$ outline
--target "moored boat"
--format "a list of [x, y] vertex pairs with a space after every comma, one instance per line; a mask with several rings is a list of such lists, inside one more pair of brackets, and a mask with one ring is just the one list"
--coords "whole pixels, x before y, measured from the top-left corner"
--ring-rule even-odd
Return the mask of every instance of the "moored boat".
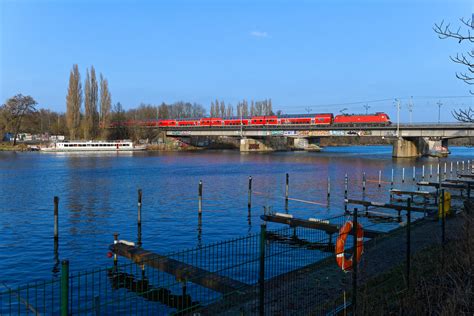
[[143, 145], [136, 145], [131, 141], [125, 140], [127, 141], [79, 141], [59, 142], [53, 143], [47, 147], [41, 147], [40, 150], [46, 152], [102, 152], [106, 151], [109, 152], [136, 151], [145, 150], [147, 146]]

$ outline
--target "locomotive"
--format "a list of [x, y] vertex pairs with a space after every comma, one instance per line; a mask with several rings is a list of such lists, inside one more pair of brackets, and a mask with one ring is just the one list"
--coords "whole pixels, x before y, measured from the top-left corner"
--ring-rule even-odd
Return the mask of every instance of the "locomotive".
[[372, 114], [343, 114], [335, 116], [331, 113], [299, 115], [263, 116], [255, 116], [240, 118], [233, 117], [229, 118], [210, 117], [191, 119], [169, 119], [147, 120], [131, 120], [123, 122], [112, 122], [110, 127], [125, 126], [165, 127], [181, 127], [204, 126], [210, 127], [229, 126], [296, 126], [309, 125], [326, 126], [349, 127], [386, 126], [392, 124], [389, 117], [386, 113], [380, 112]]

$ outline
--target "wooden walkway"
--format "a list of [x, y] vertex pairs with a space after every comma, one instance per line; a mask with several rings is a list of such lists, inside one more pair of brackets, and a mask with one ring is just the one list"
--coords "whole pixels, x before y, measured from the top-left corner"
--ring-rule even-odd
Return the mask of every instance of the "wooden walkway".
[[178, 279], [188, 281], [223, 294], [228, 294], [243, 291], [248, 285], [239, 281], [223, 276], [217, 274], [186, 263], [139, 248], [121, 243], [117, 243], [109, 246], [109, 249], [116, 254], [127, 258], [138, 264], [143, 264], [166, 273], [173, 275]]

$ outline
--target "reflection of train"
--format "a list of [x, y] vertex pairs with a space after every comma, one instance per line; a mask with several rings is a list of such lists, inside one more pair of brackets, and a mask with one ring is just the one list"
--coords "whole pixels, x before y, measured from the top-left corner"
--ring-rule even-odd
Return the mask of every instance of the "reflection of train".
[[330, 113], [326, 114], [293, 115], [273, 116], [256, 116], [241, 118], [220, 118], [216, 117], [210, 118], [184, 119], [170, 119], [148, 120], [131, 120], [123, 122], [112, 122], [110, 127], [123, 126], [138, 126], [159, 127], [214, 126], [212, 127], [225, 126], [269, 126], [308, 125], [350, 127], [379, 126], [386, 126], [391, 124], [389, 116], [381, 111], [374, 114], [352, 114], [334, 115]]

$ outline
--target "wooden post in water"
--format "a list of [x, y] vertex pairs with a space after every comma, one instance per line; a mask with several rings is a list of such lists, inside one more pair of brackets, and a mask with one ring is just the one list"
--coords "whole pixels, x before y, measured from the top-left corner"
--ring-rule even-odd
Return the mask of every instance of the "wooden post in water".
[[413, 174], [412, 179], [414, 183], [416, 180], [416, 168], [417, 167], [413, 166]]
[[252, 176], [249, 176], [248, 181], [248, 208], [250, 211], [251, 207], [251, 203], [252, 187]]
[[55, 196], [53, 200], [54, 200], [54, 239], [57, 244], [58, 238], [58, 211], [59, 197]]
[[344, 207], [346, 213], [347, 211], [347, 205], [346, 200], [348, 197], [348, 176], [346, 172], [344, 180]]
[[405, 181], [405, 169], [403, 166], [402, 171], [402, 183], [406, 182]]
[[142, 200], [142, 190], [140, 189], [138, 189], [138, 194], [137, 213], [137, 231], [138, 235], [137, 246], [140, 247], [141, 247], [142, 243], [142, 227], [141, 222], [142, 216], [141, 218]]
[[330, 196], [330, 192], [331, 188], [330, 183], [330, 178], [328, 175], [327, 180], [327, 198], [329, 203]]
[[437, 167], [437, 177], [439, 183], [441, 181], [440, 170], [440, 165], [438, 162]]
[[450, 173], [452, 177], [453, 169], [453, 163], [451, 160], [450, 165]]
[[432, 178], [433, 172], [433, 167], [431, 163], [430, 165], [430, 178]]
[[381, 185], [381, 176], [382, 172], [383, 171], [379, 170], [378, 179], [378, 186], [380, 189]]
[[394, 170], [392, 167], [391, 174], [391, 189], [393, 189], [394, 179]]
[[366, 174], [367, 173], [363, 172], [363, 177], [362, 181], [363, 191], [365, 194], [366, 186]]
[[288, 206], [289, 190], [289, 175], [290, 174], [286, 173], [286, 179], [285, 196], [285, 210], [288, 211]]
[[465, 169], [464, 167], [465, 167], [464, 161], [462, 161], [462, 171], [466, 170]]
[[202, 212], [202, 198], [203, 188], [203, 184], [202, 180], [199, 181], [198, 192], [198, 213], [201, 214]]
[[444, 177], [446, 180], [447, 168], [447, 162], [445, 162], [444, 165]]
[[425, 167], [423, 164], [422, 169], [422, 180], [424, 180], [425, 176]]
[[459, 171], [459, 161], [456, 161], [456, 172]]

